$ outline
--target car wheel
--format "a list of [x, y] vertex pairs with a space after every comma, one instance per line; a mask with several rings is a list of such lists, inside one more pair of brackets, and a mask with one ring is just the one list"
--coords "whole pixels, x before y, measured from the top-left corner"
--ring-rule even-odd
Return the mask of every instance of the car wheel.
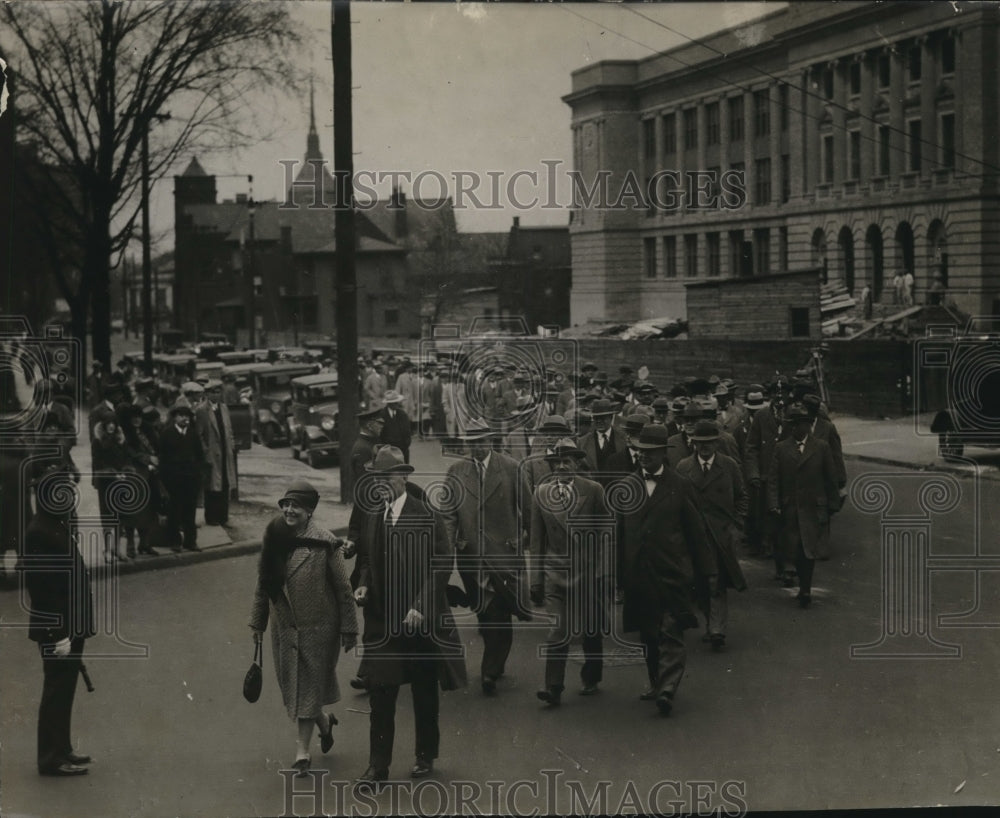
[[940, 456], [945, 459], [961, 458], [964, 451], [964, 444], [954, 434], [944, 433], [939, 436], [939, 444], [938, 451]]
[[273, 447], [276, 435], [273, 425], [267, 424], [260, 431], [261, 444], [269, 448]]

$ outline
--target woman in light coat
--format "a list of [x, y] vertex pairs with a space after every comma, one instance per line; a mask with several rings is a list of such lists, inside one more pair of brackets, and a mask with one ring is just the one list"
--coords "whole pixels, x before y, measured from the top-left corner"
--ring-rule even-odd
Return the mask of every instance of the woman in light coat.
[[332, 728], [338, 721], [322, 709], [341, 699], [335, 668], [342, 648], [347, 651], [356, 646], [358, 627], [353, 596], [341, 553], [342, 540], [313, 523], [312, 516], [320, 496], [307, 481], [294, 481], [278, 504], [283, 514], [271, 521], [265, 530], [257, 584], [250, 620], [255, 642], [261, 641], [268, 622], [272, 621], [272, 645], [277, 679], [289, 717], [298, 721], [298, 735], [295, 767], [303, 776], [312, 764], [309, 751], [314, 725], [319, 729], [323, 753], [333, 746]]

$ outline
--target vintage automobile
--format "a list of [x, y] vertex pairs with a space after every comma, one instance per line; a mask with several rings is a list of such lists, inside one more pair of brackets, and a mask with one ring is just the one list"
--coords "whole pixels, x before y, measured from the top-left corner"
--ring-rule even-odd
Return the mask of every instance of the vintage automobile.
[[224, 366], [223, 373], [233, 375], [235, 379], [235, 385], [240, 393], [240, 401], [249, 404], [253, 403], [253, 371], [263, 368], [271, 365], [258, 362], [252, 362]]
[[233, 352], [235, 348], [232, 344], [226, 341], [214, 341], [208, 342], [202, 341], [195, 345], [194, 349], [198, 357], [204, 360], [213, 361], [217, 360], [220, 354]]
[[314, 339], [316, 340], [308, 340], [303, 343], [303, 347], [310, 352], [318, 355], [321, 359], [326, 358], [335, 360], [337, 356], [337, 342], [333, 340]]
[[254, 402], [253, 418], [255, 437], [261, 444], [271, 447], [287, 439], [287, 418], [289, 413], [291, 400], [291, 382], [294, 378], [315, 373], [316, 369], [313, 364], [280, 364], [259, 364], [250, 371], [253, 386]]
[[[966, 445], [988, 448], [1000, 448], [1000, 317], [973, 317], [960, 333], [952, 327], [927, 327], [928, 337], [917, 340], [917, 386], [925, 394], [933, 394], [947, 406], [935, 413], [929, 431], [938, 437], [938, 453], [944, 459], [961, 459]], [[928, 400], [917, 395], [917, 406]]]
[[158, 355], [153, 358], [154, 369], [159, 385], [158, 399], [165, 406], [170, 406], [179, 394], [181, 385], [191, 379], [191, 374], [196, 357], [185, 354], [174, 354], [170, 355]]
[[242, 351], [220, 352], [215, 359], [227, 366], [266, 362], [268, 357], [268, 350], [264, 349], [247, 349]]
[[159, 330], [159, 348], [162, 353], [167, 354], [172, 354], [178, 349], [186, 345], [183, 339], [183, 331], [179, 329], [171, 328]]
[[338, 425], [337, 376], [333, 374], [318, 374], [294, 378], [291, 383], [292, 399], [291, 412], [288, 418], [288, 434], [293, 458], [305, 457], [311, 467], [316, 468], [324, 459], [337, 457], [339, 450]]
[[191, 366], [189, 379], [197, 381], [200, 378], [206, 377], [210, 380], [219, 380], [226, 365], [219, 361], [201, 360], [195, 360]]

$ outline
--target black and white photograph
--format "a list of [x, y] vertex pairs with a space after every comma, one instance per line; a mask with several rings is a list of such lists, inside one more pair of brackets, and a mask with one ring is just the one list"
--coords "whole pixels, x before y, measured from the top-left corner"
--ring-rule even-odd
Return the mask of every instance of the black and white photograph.
[[348, 2], [344, 0], [20, 0], [0, 9], [0, 814], [62, 818], [439, 815], [726, 815], [934, 808], [950, 814], [1000, 805], [1000, 714], [992, 698], [1000, 651], [1000, 212], [1000, 6], [995, 2]]

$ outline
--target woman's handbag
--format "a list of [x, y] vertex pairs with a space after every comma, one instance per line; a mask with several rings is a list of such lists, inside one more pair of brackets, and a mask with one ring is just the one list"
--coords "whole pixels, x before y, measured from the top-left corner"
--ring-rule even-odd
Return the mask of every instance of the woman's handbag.
[[254, 703], [259, 699], [262, 688], [262, 641], [256, 642], [253, 662], [245, 675], [243, 686], [243, 694], [245, 699], [250, 703]]

